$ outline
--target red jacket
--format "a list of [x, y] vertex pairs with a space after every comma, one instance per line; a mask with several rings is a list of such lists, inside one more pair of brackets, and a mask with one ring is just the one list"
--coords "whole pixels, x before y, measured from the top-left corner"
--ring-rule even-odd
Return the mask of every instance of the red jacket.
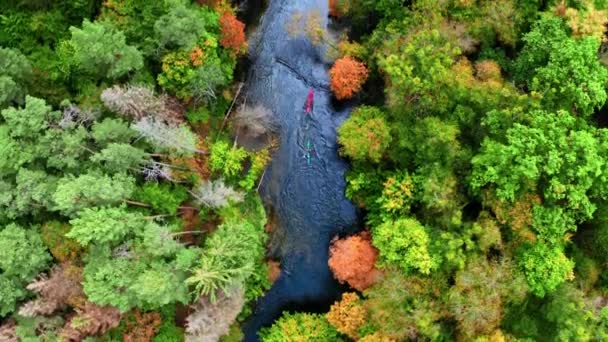
[[306, 113], [310, 113], [312, 109], [313, 105], [314, 96], [314, 92], [312, 88], [310, 88], [307, 99], [306, 104], [306, 108], [305, 106]]

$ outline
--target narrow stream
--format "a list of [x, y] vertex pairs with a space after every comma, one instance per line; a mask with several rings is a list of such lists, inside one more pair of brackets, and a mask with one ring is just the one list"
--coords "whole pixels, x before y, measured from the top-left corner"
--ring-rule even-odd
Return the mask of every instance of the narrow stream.
[[[330, 65], [324, 62], [322, 48], [315, 46], [303, 35], [292, 37], [286, 32], [286, 27], [294, 15], [318, 11], [322, 26], [327, 26], [328, 0], [270, 0], [267, 9], [260, 22], [258, 30], [250, 42], [251, 65], [246, 84], [248, 102], [262, 104], [273, 112], [280, 127], [279, 134], [281, 143], [265, 175], [261, 191], [263, 198], [273, 207], [279, 223], [278, 230], [273, 239], [273, 245], [277, 247], [273, 254], [281, 260], [281, 275], [267, 294], [258, 301], [253, 316], [244, 325], [245, 341], [258, 341], [257, 332], [262, 327], [271, 325], [283, 310], [318, 312], [325, 312], [344, 289], [335, 281], [327, 265], [330, 240], [335, 236], [357, 228], [358, 220], [356, 208], [344, 196], [345, 185], [344, 174], [349, 165], [337, 154], [336, 129], [348, 115], [348, 110], [337, 112], [332, 106], [327, 72]], [[308, 117], [304, 109], [309, 88], [314, 88], [314, 112]]]

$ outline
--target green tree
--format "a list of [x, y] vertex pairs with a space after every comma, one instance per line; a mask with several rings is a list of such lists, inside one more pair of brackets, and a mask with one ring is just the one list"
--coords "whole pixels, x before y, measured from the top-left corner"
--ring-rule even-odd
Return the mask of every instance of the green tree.
[[25, 107], [22, 109], [13, 108], [13, 107], [2, 110], [1, 114], [4, 119], [6, 124], [9, 128], [10, 136], [14, 138], [37, 138], [44, 130], [48, 128], [50, 122], [57, 120], [60, 116], [59, 112], [52, 111], [50, 106], [48, 106], [44, 100], [29, 96], [26, 96]]
[[22, 104], [26, 93], [27, 84], [32, 80], [32, 67], [26, 56], [16, 49], [0, 48], [0, 109], [12, 104]]
[[91, 129], [91, 136], [98, 145], [104, 147], [111, 143], [129, 143], [137, 136], [137, 132], [131, 129], [125, 121], [117, 118], [105, 118], [103, 121], [95, 122]]
[[219, 14], [207, 7], [202, 7], [191, 5], [185, 1], [181, 0], [171, 0], [167, 2], [169, 9], [168, 13], [162, 16], [155, 22], [154, 27], [155, 34], [161, 47], [170, 48], [183, 48], [187, 50], [192, 48], [198, 43], [200, 38], [208, 32], [219, 33]]
[[542, 243], [534, 243], [536, 244], [523, 246], [522, 249], [519, 263], [525, 275], [531, 290], [534, 294], [543, 298], [545, 294], [553, 292], [559, 285], [573, 278], [573, 273], [574, 263], [565, 256], [563, 249], [559, 246], [552, 246]]
[[429, 274], [431, 269], [435, 268], [433, 257], [430, 254], [428, 249], [430, 242], [428, 234], [424, 226], [415, 219], [411, 218], [401, 218], [394, 221], [389, 221], [385, 222], [373, 229], [372, 243], [379, 251], [379, 260], [381, 264], [385, 266], [392, 265], [398, 266], [402, 271], [408, 273], [416, 270], [423, 274]]
[[470, 183], [473, 190], [478, 191], [484, 187], [492, 187], [501, 200], [513, 202], [523, 194], [538, 191], [548, 205], [554, 204], [561, 206], [579, 220], [591, 218], [596, 207], [593, 201], [595, 196], [606, 187], [602, 175], [606, 166], [606, 160], [602, 153], [603, 147], [604, 133], [585, 126], [581, 121], [564, 111], [553, 113], [542, 111], [531, 111], [526, 123], [516, 123], [505, 131], [495, 131], [496, 136], [484, 139], [479, 153], [471, 159], [473, 168]]
[[28, 294], [25, 289], [25, 285], [46, 268], [51, 259], [43, 243], [40, 235], [35, 228], [27, 230], [15, 224], [9, 224], [0, 231], [0, 317], [5, 315], [13, 311], [18, 300], [22, 299]]
[[127, 211], [125, 206], [120, 207], [96, 208], [85, 208], [77, 213], [79, 217], [70, 221], [72, 228], [66, 236], [74, 239], [84, 246], [94, 243], [104, 244], [111, 243], [115, 244], [122, 241], [129, 235], [140, 233], [143, 231], [146, 220], [140, 213]]
[[143, 58], [141, 54], [135, 47], [127, 45], [125, 37], [123, 33], [117, 30], [107, 23], [92, 22], [84, 20], [82, 25], [82, 29], [74, 27], [69, 28], [72, 36], [69, 42], [73, 50], [72, 62], [75, 68], [90, 76], [98, 78], [110, 78], [114, 79], [119, 78], [129, 72], [141, 69], [143, 66]]
[[342, 146], [341, 152], [354, 160], [369, 160], [373, 162], [379, 162], [385, 151], [391, 143], [390, 129], [384, 118], [384, 114], [378, 108], [366, 106], [361, 106], [354, 110], [346, 121], [340, 127], [338, 131], [338, 141]]
[[135, 179], [123, 173], [116, 174], [111, 176], [92, 171], [78, 176], [68, 175], [59, 180], [56, 191], [53, 195], [53, 199], [55, 203], [54, 208], [66, 214], [70, 215], [82, 209], [89, 207], [111, 205], [120, 203], [131, 195], [135, 188]]
[[588, 116], [603, 105], [606, 100], [606, 83], [608, 79], [608, 71], [600, 64], [597, 54], [601, 42], [596, 37], [587, 37], [579, 39], [569, 37], [566, 25], [561, 18], [545, 15], [535, 24], [533, 28], [523, 39], [525, 43], [524, 48], [515, 62], [515, 78], [519, 83], [527, 85], [528, 89], [541, 95], [543, 104], [549, 109], [554, 110], [560, 109], [573, 110], [584, 116]]
[[211, 148], [211, 154], [209, 159], [209, 163], [212, 171], [219, 171], [223, 175], [227, 177], [236, 177], [243, 168], [242, 163], [247, 156], [247, 152], [242, 147], [231, 147], [227, 142], [221, 141], [217, 141]]
[[101, 164], [104, 170], [111, 173], [115, 172], [119, 172], [132, 169], [136, 169], [144, 160], [146, 153], [140, 149], [128, 144], [124, 144], [110, 143], [108, 146], [99, 152], [91, 156], [90, 161]]

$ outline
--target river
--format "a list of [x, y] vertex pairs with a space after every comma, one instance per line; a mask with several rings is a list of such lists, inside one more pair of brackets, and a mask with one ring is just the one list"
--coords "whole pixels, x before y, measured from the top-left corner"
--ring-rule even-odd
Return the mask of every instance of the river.
[[[337, 154], [336, 129], [349, 114], [349, 109], [337, 110], [332, 106], [328, 74], [329, 65], [324, 59], [324, 48], [313, 45], [305, 35], [289, 36], [286, 27], [294, 15], [318, 12], [322, 28], [327, 26], [328, 0], [270, 0], [266, 11], [262, 17], [257, 32], [250, 40], [250, 67], [246, 82], [248, 103], [260, 103], [272, 111], [279, 126], [280, 146], [266, 172], [261, 189], [263, 200], [272, 206], [277, 217], [278, 227], [273, 240], [274, 250], [272, 254], [280, 259], [282, 272], [272, 287], [256, 304], [254, 313], [244, 326], [245, 341], [258, 341], [257, 332], [261, 327], [268, 326], [285, 310], [296, 311], [325, 312], [344, 290], [334, 279], [327, 265], [330, 240], [338, 234], [342, 235], [357, 229], [359, 222], [356, 207], [344, 197], [345, 183], [344, 175], [349, 164]], [[305, 112], [304, 107], [310, 87], [314, 89], [314, 111], [309, 117]]]

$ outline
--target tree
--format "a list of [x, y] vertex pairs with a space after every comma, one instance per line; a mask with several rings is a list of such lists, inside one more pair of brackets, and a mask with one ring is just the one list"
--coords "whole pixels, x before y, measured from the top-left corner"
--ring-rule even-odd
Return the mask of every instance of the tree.
[[171, 110], [168, 105], [168, 98], [164, 95], [156, 96], [150, 87], [139, 85], [128, 85], [123, 87], [116, 85], [112, 87], [105, 89], [102, 93], [100, 98], [106, 107], [115, 112], [127, 118], [134, 120], [140, 120], [147, 116], [159, 120], [163, 120], [168, 123], [177, 125], [183, 123], [183, 118], [178, 112]]
[[318, 314], [300, 313], [293, 313], [286, 312], [269, 328], [264, 328], [258, 333], [262, 342], [309, 341], [336, 341], [338, 338], [338, 333], [328, 322], [324, 316]]
[[51, 107], [47, 105], [44, 100], [29, 96], [26, 96], [25, 106], [22, 110], [13, 107], [2, 110], [1, 114], [5, 121], [5, 123], [9, 129], [10, 136], [17, 139], [22, 138], [31, 139], [38, 138], [41, 133], [49, 127], [49, 124], [60, 117], [60, 113], [55, 111], [51, 111]]
[[246, 39], [244, 29], [245, 25], [236, 18], [233, 14], [226, 10], [219, 19], [221, 37], [220, 35], [220, 43], [224, 48], [229, 49], [238, 54], [239, 53], [246, 49]]
[[244, 193], [235, 190], [231, 187], [227, 186], [222, 179], [220, 179], [213, 181], [206, 181], [193, 190], [191, 193], [200, 204], [216, 209], [223, 207], [231, 203], [235, 203], [242, 202], [244, 198]]
[[273, 133], [277, 128], [273, 117], [273, 113], [262, 105], [259, 104], [254, 107], [248, 106], [243, 106], [235, 113], [234, 118], [235, 124], [239, 133], [243, 133], [247, 135], [251, 135], [255, 138], [268, 134]]
[[102, 166], [103, 169], [108, 172], [113, 173], [119, 172], [135, 168], [144, 162], [146, 155], [144, 151], [129, 144], [124, 144], [110, 143], [107, 147], [90, 157], [91, 161]]
[[59, 310], [64, 308], [71, 302], [83, 297], [81, 282], [81, 270], [75, 267], [64, 264], [53, 268], [48, 276], [43, 274], [39, 275], [36, 280], [27, 285], [28, 290], [36, 293], [39, 296], [35, 299], [25, 303], [19, 308], [19, 315], [26, 317], [33, 317], [43, 315], [50, 315]]
[[252, 224], [247, 222], [229, 222], [221, 225], [205, 242], [202, 256], [193, 271], [192, 275], [185, 281], [190, 285], [194, 286], [196, 297], [207, 296], [214, 303], [217, 299], [217, 295], [223, 291], [228, 291], [232, 285], [242, 285], [253, 273], [256, 258], [252, 258], [258, 252], [258, 246], [262, 243]]
[[143, 58], [141, 53], [134, 47], [126, 44], [126, 40], [124, 34], [117, 30], [107, 23], [91, 22], [85, 19], [82, 25], [82, 29], [71, 27], [70, 30], [72, 36], [69, 42], [73, 50], [73, 66], [84, 73], [97, 78], [106, 78], [116, 79], [121, 77], [131, 71], [140, 70], [143, 66]]
[[60, 333], [60, 338], [67, 340], [73, 340], [77, 341], [82, 340], [88, 336], [102, 335], [108, 331], [118, 326], [121, 320], [121, 313], [115, 308], [107, 306], [99, 306], [89, 302], [85, 302], [84, 307], [76, 310], [77, 314], [66, 323]]
[[156, 309], [166, 304], [180, 302], [186, 304], [189, 298], [187, 287], [185, 283], [185, 271], [173, 260], [169, 262], [162, 259], [149, 258], [149, 254], [142, 253], [138, 259], [130, 258], [135, 252], [128, 249], [121, 255], [120, 248], [116, 249], [114, 253], [105, 247], [96, 247], [91, 254], [84, 268], [83, 277], [84, 275], [83, 288], [85, 293], [90, 301], [99, 305], [111, 305], [124, 312], [136, 307], [151, 309]]
[[[533, 111], [528, 114], [527, 123], [515, 123], [505, 130], [499, 129], [492, 132], [496, 135], [485, 139], [478, 154], [472, 158], [473, 171], [469, 182], [475, 192], [486, 186], [492, 186], [499, 199], [511, 202], [516, 200], [525, 193], [538, 191], [547, 205], [557, 205], [562, 207], [579, 220], [591, 218], [595, 209], [594, 196], [605, 188], [604, 180], [601, 176], [607, 162], [601, 152], [603, 148], [603, 132], [585, 126], [576, 118], [564, 111], [554, 113], [543, 111]], [[576, 160], [576, 167], [570, 167], [568, 162]]]
[[115, 244], [124, 241], [125, 237], [142, 232], [146, 221], [141, 213], [133, 212], [128, 212], [125, 206], [120, 207], [94, 208], [85, 208], [78, 212], [78, 217], [69, 221], [73, 228], [65, 235], [69, 238], [73, 238], [85, 247], [91, 243], [102, 244], [106, 244], [110, 243]]
[[188, 50], [194, 47], [205, 33], [215, 32], [218, 27], [218, 23], [219, 15], [214, 11], [205, 7], [194, 6], [182, 0], [173, 0], [168, 3], [169, 11], [155, 22], [154, 29], [160, 47], [169, 49], [176, 48], [182, 48]]
[[408, 273], [416, 270], [423, 274], [429, 274], [431, 269], [435, 268], [433, 257], [430, 254], [428, 249], [430, 241], [427, 231], [416, 219], [410, 218], [401, 218], [394, 221], [387, 221], [372, 230], [372, 240], [373, 244], [379, 251], [379, 257], [380, 265], [386, 267], [390, 265], [398, 266], [402, 271]]
[[368, 160], [374, 162], [379, 162], [392, 141], [389, 126], [385, 120], [385, 116], [383, 112], [376, 107], [362, 106], [354, 110], [346, 121], [342, 124], [338, 130], [338, 141], [341, 146], [341, 153], [351, 158], [356, 161], [363, 161]]
[[554, 292], [557, 287], [566, 281], [574, 278], [573, 270], [574, 266], [574, 262], [568, 259], [564, 253], [563, 249], [560, 245], [555, 246], [542, 243], [536, 243], [530, 246], [524, 246], [522, 249], [519, 263], [525, 275], [531, 290], [537, 297], [543, 297], [548, 293]]
[[361, 304], [359, 296], [355, 293], [344, 293], [341, 300], [334, 303], [326, 315], [327, 321], [337, 329], [341, 333], [346, 335], [354, 340], [358, 340], [359, 336], [359, 331], [366, 322], [367, 313], [365, 309]]
[[227, 177], [235, 177], [241, 172], [243, 167], [242, 163], [247, 156], [247, 152], [241, 147], [230, 147], [230, 145], [224, 141], [217, 141], [211, 148], [211, 154], [209, 160], [209, 164], [212, 171], [219, 171], [223, 175]]
[[363, 291], [377, 281], [381, 273], [375, 268], [378, 252], [371, 244], [371, 238], [369, 232], [362, 232], [362, 233], [348, 237], [344, 239], [334, 240], [330, 248], [330, 256], [328, 264], [334, 275], [340, 282], [347, 282], [350, 286], [359, 291]]
[[158, 119], [145, 117], [133, 124], [132, 128], [151, 143], [160, 151], [171, 151], [178, 154], [187, 155], [191, 155], [195, 153], [202, 153], [198, 148], [198, 137], [184, 124], [178, 126], [166, 124]]
[[112, 205], [120, 203], [131, 195], [134, 190], [135, 184], [135, 179], [123, 173], [121, 173], [110, 176], [96, 172], [90, 171], [77, 177], [69, 175], [59, 180], [55, 193], [53, 194], [54, 208], [66, 214], [71, 215], [85, 208], [90, 207]]
[[10, 224], [0, 231], [0, 268], [2, 276], [13, 277], [22, 281], [30, 281], [45, 268], [51, 259], [43, 243], [39, 232], [35, 229], [27, 230], [15, 224]]
[[99, 146], [104, 147], [111, 143], [129, 143], [137, 136], [137, 132], [129, 127], [127, 123], [120, 119], [116, 118], [106, 118], [102, 121], [94, 123], [91, 129], [91, 135], [94, 140]]
[[404, 276], [400, 270], [394, 269], [388, 269], [382, 281], [365, 291], [365, 300], [363, 300], [363, 306], [368, 313], [368, 326], [375, 331], [393, 341], [416, 340], [439, 340], [442, 332], [441, 320], [447, 317], [447, 313], [442, 295], [447, 289], [447, 279], [438, 274], [434, 276]]
[[236, 287], [219, 293], [216, 301], [212, 301], [207, 297], [201, 297], [194, 305], [194, 312], [189, 315], [186, 319], [186, 333], [187, 331], [186, 341], [217, 341], [223, 336], [228, 334], [231, 325], [236, 319], [245, 304], [244, 292], [242, 287]]
[[32, 67], [26, 56], [23, 55], [19, 50], [6, 48], [0, 48], [0, 109], [12, 104], [22, 104], [26, 93], [26, 88], [32, 77]]
[[605, 86], [608, 79], [608, 72], [600, 63], [597, 57], [597, 52], [600, 46], [600, 40], [594, 37], [575, 39], [568, 36], [565, 24], [561, 18], [545, 15], [535, 24], [533, 28], [523, 39], [525, 43], [524, 48], [515, 62], [515, 79], [522, 84], [526, 85], [531, 91], [538, 93], [542, 96], [542, 101], [546, 108], [552, 110], [564, 109], [568, 111], [573, 110], [584, 116], [588, 116], [603, 105], [607, 98]]
[[[380, 70], [387, 76], [386, 94], [388, 107], [396, 113], [409, 112], [418, 112], [426, 114], [441, 114], [450, 110], [451, 100], [449, 90], [451, 83], [451, 69], [456, 57], [460, 54], [460, 50], [441, 36], [437, 29], [422, 29], [412, 30], [404, 24], [396, 26], [390, 35], [382, 41], [382, 45], [376, 53]], [[410, 32], [405, 37], [404, 32]]]
[[353, 97], [355, 93], [360, 91], [368, 76], [366, 65], [348, 56], [336, 60], [329, 72], [331, 80], [331, 89], [338, 100], [345, 100]]
[[489, 335], [500, 327], [504, 308], [509, 303], [521, 303], [525, 298], [528, 288], [523, 275], [519, 273], [511, 259], [506, 259], [499, 262], [489, 262], [483, 258], [478, 258], [469, 262], [464, 270], [457, 271], [455, 279], [455, 284], [448, 293], [448, 305], [451, 313], [458, 323], [458, 335], [465, 340], [472, 339], [478, 336]]
[[9, 224], [0, 231], [0, 316], [4, 316], [13, 311], [18, 300], [22, 299], [28, 294], [25, 290], [25, 285], [30, 281], [39, 273], [46, 268], [51, 259], [43, 243], [39, 233], [35, 228], [27, 230], [15, 224]]

